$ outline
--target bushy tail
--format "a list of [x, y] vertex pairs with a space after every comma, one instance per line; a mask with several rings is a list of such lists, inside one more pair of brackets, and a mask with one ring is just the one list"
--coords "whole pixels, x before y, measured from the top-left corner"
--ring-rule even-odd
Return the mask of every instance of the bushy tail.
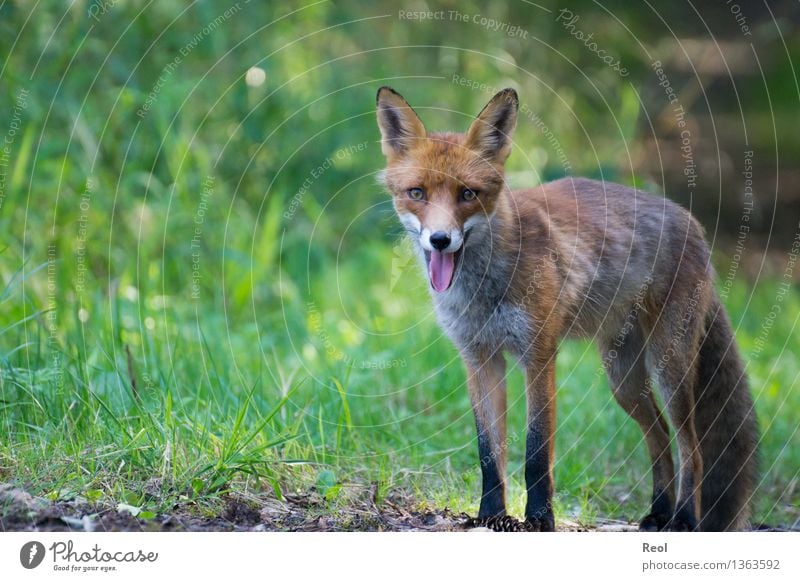
[[698, 381], [695, 394], [695, 426], [701, 449], [704, 469], [702, 490], [700, 529], [706, 531], [738, 530], [744, 527], [749, 516], [749, 507], [757, 477], [757, 453], [758, 429], [752, 400], [743, 364], [739, 356], [730, 322], [716, 294], [706, 318], [705, 336], [700, 351]]

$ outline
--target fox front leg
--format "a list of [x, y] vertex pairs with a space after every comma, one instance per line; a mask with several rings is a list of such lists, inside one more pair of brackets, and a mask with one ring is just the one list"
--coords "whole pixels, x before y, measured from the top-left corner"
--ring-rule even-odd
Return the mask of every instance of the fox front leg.
[[501, 353], [495, 353], [487, 357], [468, 358], [467, 366], [469, 391], [476, 422], [479, 458], [482, 475], [482, 492], [478, 519], [486, 519], [505, 515], [506, 424], [506, 384], [505, 379], [506, 363]]
[[526, 382], [528, 405], [528, 429], [526, 441], [525, 474], [527, 497], [525, 516], [530, 529], [536, 531], [555, 531], [555, 525], [552, 503], [553, 489], [552, 471], [554, 450], [555, 413], [556, 409], [555, 392], [555, 350], [537, 353], [537, 361], [528, 366]]

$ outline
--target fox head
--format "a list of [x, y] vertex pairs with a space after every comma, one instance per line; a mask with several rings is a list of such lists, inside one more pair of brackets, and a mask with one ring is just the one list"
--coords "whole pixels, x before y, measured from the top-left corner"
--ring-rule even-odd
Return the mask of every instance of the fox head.
[[466, 245], [478, 243], [488, 233], [490, 221], [496, 210], [498, 199], [504, 187], [504, 165], [511, 149], [518, 108], [518, 94], [512, 89], [505, 89], [496, 94], [483, 109], [465, 134], [451, 133], [428, 133], [418, 116], [401, 95], [388, 87], [382, 87], [377, 94], [377, 118], [382, 137], [382, 150], [388, 162], [383, 179], [393, 196], [394, 205], [400, 220], [425, 257], [431, 286], [437, 293], [450, 289], [456, 268]]

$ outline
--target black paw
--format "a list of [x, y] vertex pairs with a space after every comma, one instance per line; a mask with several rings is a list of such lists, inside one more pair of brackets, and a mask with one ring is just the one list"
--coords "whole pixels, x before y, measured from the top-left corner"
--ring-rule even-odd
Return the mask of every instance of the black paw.
[[688, 511], [681, 511], [679, 510], [668, 523], [665, 530], [675, 532], [686, 532], [698, 530], [698, 526], [697, 519]]
[[665, 530], [669, 524], [671, 518], [669, 514], [651, 513], [641, 519], [639, 529], [642, 532], [656, 532]]
[[525, 522], [526, 528], [529, 532], [555, 532], [555, 524], [553, 515], [549, 514], [541, 517], [528, 517]]
[[696, 523], [689, 521], [674, 518], [670, 522], [664, 530], [671, 532], [688, 532], [695, 531], [697, 527]]

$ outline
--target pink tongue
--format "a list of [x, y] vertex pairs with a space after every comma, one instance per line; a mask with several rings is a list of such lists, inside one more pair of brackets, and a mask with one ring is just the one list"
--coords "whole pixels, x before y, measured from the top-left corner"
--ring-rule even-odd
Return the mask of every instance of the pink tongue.
[[454, 270], [454, 253], [442, 253], [434, 250], [432, 251], [429, 266], [429, 275], [432, 286], [437, 292], [442, 292], [447, 290], [451, 284]]

